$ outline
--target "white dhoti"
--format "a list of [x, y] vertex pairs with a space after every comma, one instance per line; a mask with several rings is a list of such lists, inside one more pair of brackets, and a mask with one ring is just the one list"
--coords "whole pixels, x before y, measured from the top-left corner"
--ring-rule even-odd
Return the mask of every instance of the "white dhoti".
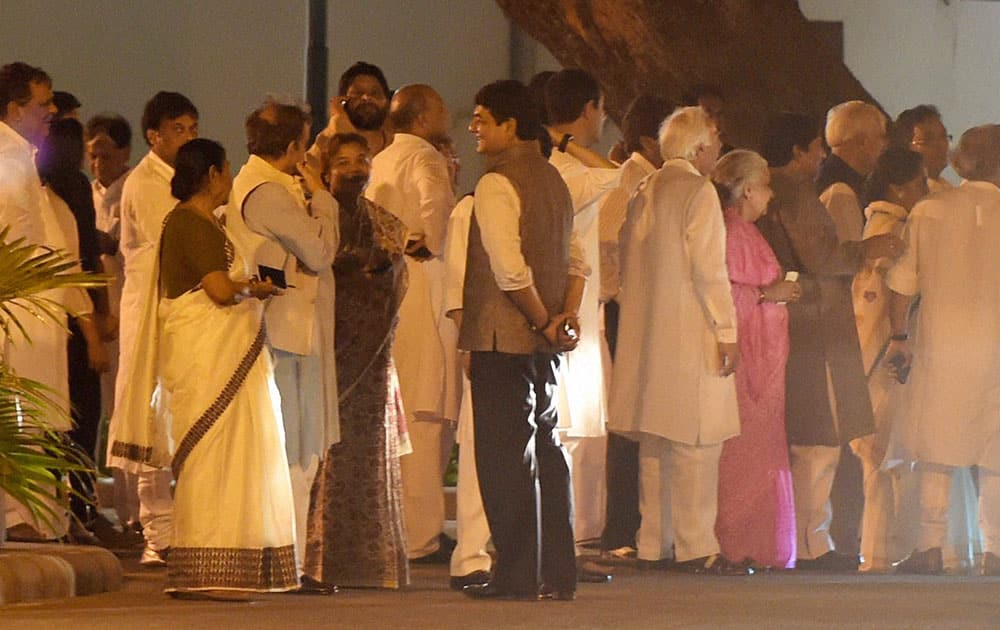
[[475, 453], [474, 430], [470, 385], [467, 378], [463, 378], [463, 398], [458, 423], [457, 440], [459, 444], [458, 481], [456, 492], [456, 513], [457, 541], [450, 560], [450, 575], [458, 577], [467, 575], [476, 571], [489, 571], [493, 562], [486, 549], [491, 536], [480, 493], [478, 476], [475, 463]]

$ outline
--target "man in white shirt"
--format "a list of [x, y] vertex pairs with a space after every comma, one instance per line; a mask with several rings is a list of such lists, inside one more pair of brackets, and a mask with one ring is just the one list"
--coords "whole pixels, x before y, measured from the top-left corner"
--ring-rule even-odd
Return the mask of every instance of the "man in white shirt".
[[[274, 378], [280, 394], [286, 451], [292, 484], [296, 529], [296, 563], [301, 575], [312, 483], [329, 446], [340, 440], [334, 337], [334, 299], [335, 289], [332, 265], [340, 242], [336, 200], [325, 187], [317, 171], [304, 163], [310, 130], [309, 112], [297, 105], [269, 99], [247, 117], [245, 126], [250, 157], [234, 180], [231, 204], [226, 209], [227, 234], [249, 259], [250, 272], [264, 276], [265, 268], [283, 272], [286, 286], [280, 300], [271, 300], [265, 308], [268, 342], [274, 363]], [[302, 186], [311, 194], [311, 202], [307, 204]], [[294, 176], [300, 172], [303, 176], [302, 185]]]
[[[996, 316], [1000, 308], [1000, 267], [996, 255], [996, 244], [1000, 238], [1000, 125], [974, 127], [963, 134], [952, 157], [952, 167], [965, 181], [959, 186], [924, 199], [911, 210], [905, 230], [906, 250], [885, 277], [892, 292], [890, 300], [891, 341], [885, 353], [889, 363], [901, 357], [897, 375], [910, 372], [906, 390], [906, 408], [894, 427], [889, 455], [916, 462], [920, 487], [920, 532], [914, 553], [896, 569], [908, 573], [940, 573], [943, 567], [942, 549], [947, 541], [949, 496], [954, 468], [978, 465], [980, 497], [980, 521], [984, 542], [982, 575], [1000, 576], [1000, 403], [996, 375], [1000, 367], [1000, 325]], [[919, 333], [915, 340], [908, 339], [908, 311], [914, 295], [921, 299], [918, 315]]]
[[[101, 246], [101, 261], [104, 273], [113, 276], [108, 288], [108, 311], [114, 322], [118, 322], [124, 271], [124, 260], [119, 248], [122, 189], [130, 171], [132, 130], [126, 119], [118, 114], [104, 113], [90, 118], [85, 126], [86, 158], [94, 179], [91, 183], [99, 241]], [[123, 527], [130, 531], [140, 527], [137, 488], [137, 476], [113, 467], [114, 489], [114, 507]], [[114, 406], [114, 388], [117, 375], [119, 344], [116, 336], [105, 344], [109, 359], [109, 370], [101, 375], [102, 417], [112, 415]]]
[[[564, 445], [571, 457], [575, 498], [575, 534], [580, 541], [599, 538], [602, 532], [605, 506], [606, 413], [603, 340], [599, 299], [600, 282], [587, 284], [580, 310], [581, 342], [575, 352], [566, 358], [560, 410]], [[574, 229], [583, 246], [588, 266], [600, 276], [599, 214], [602, 198], [618, 184], [620, 173], [616, 166], [588, 149], [600, 139], [604, 121], [603, 96], [596, 81], [582, 69], [566, 69], [554, 74], [545, 84], [545, 102], [554, 148], [549, 161], [559, 172], [569, 189], [574, 208]], [[581, 580], [600, 582], [610, 579], [605, 572], [581, 569]]]
[[[135, 362], [134, 344], [145, 299], [144, 288], [154, 286], [150, 280], [164, 219], [178, 202], [171, 194], [170, 183], [174, 173], [173, 164], [180, 146], [198, 136], [198, 111], [189, 99], [179, 93], [160, 91], [146, 104], [142, 119], [143, 134], [150, 150], [126, 179], [122, 192], [120, 249], [124, 258], [125, 276], [120, 305], [119, 360], [114, 399], [120, 401], [124, 389], [130, 385]], [[171, 470], [151, 467], [143, 450], [117, 437], [121, 426], [145, 419], [123, 417], [116, 408], [109, 427], [108, 446], [108, 466], [139, 474], [137, 486], [140, 503], [140, 519], [147, 544], [139, 563], [149, 567], [165, 566], [172, 537], [172, 521]]]
[[674, 568], [683, 572], [745, 575], [753, 571], [732, 564], [721, 555], [714, 529], [717, 511], [718, 466], [724, 440], [739, 434], [740, 428], [733, 374], [738, 360], [736, 318], [725, 261], [725, 230], [718, 194], [707, 176], [713, 171], [721, 147], [717, 130], [701, 107], [689, 107], [676, 110], [661, 126], [660, 143], [664, 166], [645, 180], [633, 198], [622, 234], [622, 262], [621, 315], [617, 357], [611, 393], [610, 429], [634, 435], [639, 439], [641, 524], [638, 535], [638, 558], [649, 563], [669, 559], [673, 545]]
[[576, 575], [568, 461], [555, 429], [558, 352], [573, 350], [579, 337], [575, 313], [585, 284], [581, 251], [573, 240], [571, 199], [564, 183], [540, 152], [536, 139], [544, 132], [528, 90], [517, 81], [497, 81], [479, 90], [470, 130], [477, 135], [477, 151], [489, 158], [489, 171], [477, 184], [470, 231], [459, 347], [469, 352], [477, 468], [482, 497], [498, 556], [490, 583], [465, 586], [464, 593], [475, 598], [536, 599], [541, 595], [566, 600], [575, 598]]
[[[631, 103], [622, 120], [624, 146], [629, 155], [620, 168], [620, 184], [604, 198], [599, 214], [600, 258], [600, 299], [604, 307], [604, 326], [610, 359], [615, 359], [618, 328], [619, 304], [616, 299], [621, 285], [619, 236], [626, 217], [629, 201], [643, 180], [663, 165], [657, 137], [660, 125], [674, 109], [674, 105], [662, 98], [648, 94], [641, 94]], [[638, 442], [620, 434], [609, 432], [607, 439], [606, 469], [607, 503], [604, 528], [601, 537], [601, 549], [610, 557], [630, 557], [635, 555], [636, 535], [640, 524], [638, 478]], [[608, 362], [606, 373], [610, 378], [612, 365]]]
[[413, 452], [401, 460], [408, 553], [411, 560], [446, 563], [452, 550], [450, 540], [442, 534], [444, 521], [443, 472], [454, 437], [450, 425], [457, 414], [446, 409], [446, 394], [458, 386], [449, 380], [458, 379], [455, 363], [446, 356], [455, 352], [455, 340], [444, 335], [442, 298], [444, 265], [441, 259], [449, 215], [455, 203], [446, 161], [430, 141], [447, 133], [451, 118], [441, 96], [427, 85], [408, 85], [397, 91], [390, 105], [390, 123], [396, 132], [391, 145], [375, 156], [365, 197], [398, 216], [408, 228], [407, 265], [410, 285], [401, 306], [393, 350]]

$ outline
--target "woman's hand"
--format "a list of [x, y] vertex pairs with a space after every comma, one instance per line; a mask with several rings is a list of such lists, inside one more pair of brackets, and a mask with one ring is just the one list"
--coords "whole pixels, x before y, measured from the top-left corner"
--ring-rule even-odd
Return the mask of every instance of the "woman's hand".
[[880, 258], [888, 258], [894, 260], [901, 256], [905, 249], [905, 242], [891, 233], [887, 233], [870, 237], [862, 241], [864, 258], [867, 260], [876, 260]]
[[274, 296], [282, 295], [285, 291], [273, 284], [271, 279], [267, 277], [264, 281], [260, 281], [252, 277], [247, 285], [251, 296], [261, 300]]
[[774, 303], [795, 302], [799, 300], [802, 295], [802, 289], [799, 281], [779, 280], [771, 284], [760, 288], [762, 301]]

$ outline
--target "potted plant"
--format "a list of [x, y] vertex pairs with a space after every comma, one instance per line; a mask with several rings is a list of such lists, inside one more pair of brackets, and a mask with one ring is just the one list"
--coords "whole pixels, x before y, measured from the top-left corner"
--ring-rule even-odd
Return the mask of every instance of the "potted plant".
[[[56, 400], [53, 392], [41, 383], [20, 377], [10, 369], [0, 341], [0, 492], [0, 545], [6, 530], [3, 492], [27, 507], [37, 522], [51, 526], [60, 516], [60, 498], [69, 490], [63, 479], [68, 474], [89, 473], [93, 468], [90, 458], [62, 434], [52, 429], [54, 419], [66, 419], [65, 406]], [[66, 326], [66, 310], [46, 293], [51, 290], [68, 287], [98, 287], [108, 282], [106, 275], [72, 272], [77, 263], [61, 251], [37, 247], [20, 239], [8, 242], [9, 226], [0, 231], [0, 329], [5, 340], [17, 331], [30, 343], [22, 321], [27, 317], [44, 318], [59, 326]]]

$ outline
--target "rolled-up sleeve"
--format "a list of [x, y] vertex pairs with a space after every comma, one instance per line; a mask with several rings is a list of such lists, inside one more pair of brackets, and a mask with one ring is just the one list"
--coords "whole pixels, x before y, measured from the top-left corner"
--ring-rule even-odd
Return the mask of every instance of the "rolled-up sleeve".
[[500, 289], [506, 291], [513, 291], [523, 289], [533, 285], [533, 275], [522, 254], [520, 232], [520, 200], [510, 181], [505, 177], [496, 173], [488, 173], [481, 178], [475, 190], [474, 213], [480, 232], [484, 248], [490, 261], [491, 270]]
[[314, 273], [332, 264], [339, 246], [339, 225], [336, 219], [337, 203], [327, 191], [316, 191], [312, 200], [312, 217], [299, 205], [293, 196], [279, 184], [267, 183], [260, 186], [247, 196], [243, 208], [248, 227], [259, 233], [272, 236]]

